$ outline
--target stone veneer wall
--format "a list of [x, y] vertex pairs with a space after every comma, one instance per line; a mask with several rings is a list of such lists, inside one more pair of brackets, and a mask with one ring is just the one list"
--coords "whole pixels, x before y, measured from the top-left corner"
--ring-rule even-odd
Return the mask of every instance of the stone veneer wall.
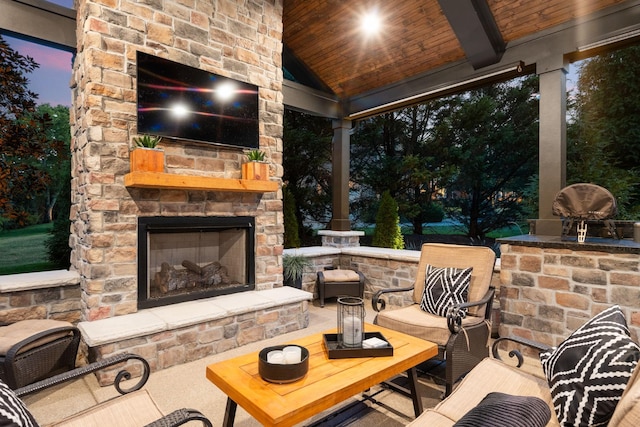
[[[352, 269], [363, 273], [365, 277], [365, 299], [369, 300], [379, 290], [389, 288], [404, 288], [413, 286], [420, 257], [420, 251], [406, 250], [398, 250], [360, 246], [339, 248], [323, 246], [284, 250], [285, 252], [305, 255], [311, 259], [312, 267], [303, 276], [302, 289], [312, 293], [318, 299], [318, 293], [316, 287], [316, 272], [328, 268]], [[389, 305], [397, 307], [413, 304], [413, 292], [403, 292], [395, 294], [389, 294], [385, 297]], [[498, 273], [494, 271], [492, 283], [497, 289], [500, 285]], [[367, 309], [372, 309], [370, 305]]]
[[552, 345], [557, 345], [594, 315], [611, 305], [619, 304], [624, 312], [634, 340], [638, 341], [640, 329], [640, 253], [618, 253], [614, 251], [594, 250], [574, 243], [573, 248], [533, 247], [512, 243], [501, 245], [501, 291], [500, 295], [502, 315], [499, 336], [515, 335]]
[[[73, 106], [71, 110], [72, 134], [72, 190], [71, 229], [72, 265], [81, 276], [82, 318], [89, 321], [137, 312], [137, 282], [136, 241], [138, 216], [219, 216], [244, 215], [256, 217], [256, 289], [268, 289], [282, 283], [282, 263], [283, 226], [281, 191], [264, 194], [125, 188], [123, 178], [129, 171], [129, 153], [136, 130], [136, 50], [142, 51], [259, 86], [260, 132], [260, 148], [267, 153], [272, 180], [282, 177], [282, 119], [283, 115], [281, 58], [282, 44], [282, 2], [262, 0], [152, 0], [141, 2], [130, 0], [77, 0], [77, 48], [72, 75]], [[242, 150], [209, 145], [167, 140], [160, 144], [166, 152], [166, 172], [171, 173], [238, 179], [241, 175]]]

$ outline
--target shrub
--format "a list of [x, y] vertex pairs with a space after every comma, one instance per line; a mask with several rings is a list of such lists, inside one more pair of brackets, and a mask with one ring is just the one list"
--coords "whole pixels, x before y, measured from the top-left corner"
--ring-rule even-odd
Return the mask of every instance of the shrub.
[[398, 204], [386, 190], [382, 195], [376, 219], [376, 226], [374, 232], [372, 243], [373, 247], [382, 247], [396, 249], [404, 249], [404, 242], [399, 223]]

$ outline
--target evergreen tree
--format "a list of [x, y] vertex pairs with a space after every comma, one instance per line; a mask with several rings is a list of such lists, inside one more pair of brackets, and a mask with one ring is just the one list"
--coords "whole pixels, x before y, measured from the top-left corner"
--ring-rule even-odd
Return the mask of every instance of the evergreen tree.
[[319, 223], [328, 223], [331, 217], [332, 192], [331, 187], [331, 144], [333, 132], [330, 120], [286, 109], [284, 116], [283, 147], [283, 181], [287, 186], [292, 195], [295, 202], [295, 214], [299, 227], [299, 234], [301, 238], [310, 234], [305, 232], [304, 221]]
[[299, 225], [296, 216], [295, 200], [292, 193], [287, 187], [283, 187], [284, 231], [284, 248], [299, 248], [301, 244], [298, 231]]
[[48, 254], [48, 259], [54, 264], [55, 268], [62, 269], [68, 269], [70, 264], [71, 248], [69, 244], [70, 229], [71, 223], [69, 216], [71, 205], [71, 177], [70, 170], [68, 167], [63, 175], [66, 179], [63, 180], [63, 184], [58, 195], [57, 211], [54, 217], [54, 221], [50, 236], [45, 242]]
[[442, 112], [448, 110], [448, 99], [440, 99], [371, 118], [358, 123], [357, 130], [352, 137], [351, 176], [355, 188], [360, 190], [360, 198], [353, 203], [353, 210], [366, 222], [371, 222], [375, 213], [367, 212], [375, 203], [376, 195], [388, 190], [399, 205], [399, 214], [413, 225], [414, 233], [422, 234], [422, 223], [440, 221], [444, 217], [440, 204], [435, 201], [437, 192], [444, 187], [455, 168], [445, 163], [443, 154], [447, 151], [435, 145], [432, 136], [434, 122]]
[[626, 48], [602, 54], [584, 61], [579, 73], [575, 105], [575, 120], [569, 124], [568, 131], [567, 162], [567, 183], [589, 182], [605, 187], [616, 197], [620, 211], [619, 217], [635, 218], [640, 212], [640, 189], [638, 185], [640, 178], [640, 77], [640, 46], [631, 46]]
[[448, 161], [458, 168], [455, 177], [447, 187], [447, 201], [449, 215], [465, 225], [469, 237], [483, 239], [489, 231], [498, 229], [521, 219], [526, 211], [526, 205], [523, 201], [527, 185], [538, 169], [538, 101], [534, 95], [538, 89], [538, 77], [530, 76], [515, 82], [497, 84], [463, 94], [438, 124], [435, 137], [448, 146]]
[[404, 242], [399, 223], [398, 206], [396, 202], [391, 195], [389, 191], [385, 191], [381, 197], [380, 204], [376, 218], [376, 224], [373, 236], [372, 245], [375, 247], [380, 247], [396, 249], [404, 249]]

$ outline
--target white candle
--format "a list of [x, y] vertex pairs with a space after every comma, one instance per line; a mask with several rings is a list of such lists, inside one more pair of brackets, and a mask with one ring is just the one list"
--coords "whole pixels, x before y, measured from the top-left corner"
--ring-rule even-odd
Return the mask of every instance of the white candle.
[[288, 346], [283, 349], [285, 363], [290, 364], [301, 363], [301, 348], [297, 346]]
[[267, 362], [271, 364], [284, 364], [285, 362], [284, 355], [283, 351], [278, 350], [274, 350], [267, 353]]
[[343, 321], [343, 341], [346, 346], [356, 347], [361, 345], [362, 339], [362, 324], [360, 318], [356, 316], [352, 315], [350, 316], [346, 316]]

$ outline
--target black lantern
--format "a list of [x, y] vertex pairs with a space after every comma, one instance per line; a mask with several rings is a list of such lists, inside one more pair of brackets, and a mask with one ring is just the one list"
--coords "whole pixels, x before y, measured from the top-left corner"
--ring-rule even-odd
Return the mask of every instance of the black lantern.
[[338, 342], [340, 346], [353, 348], [354, 347], [361, 348], [364, 334], [364, 319], [365, 317], [364, 302], [363, 298], [353, 297], [339, 297], [337, 300], [338, 303], [337, 318]]

